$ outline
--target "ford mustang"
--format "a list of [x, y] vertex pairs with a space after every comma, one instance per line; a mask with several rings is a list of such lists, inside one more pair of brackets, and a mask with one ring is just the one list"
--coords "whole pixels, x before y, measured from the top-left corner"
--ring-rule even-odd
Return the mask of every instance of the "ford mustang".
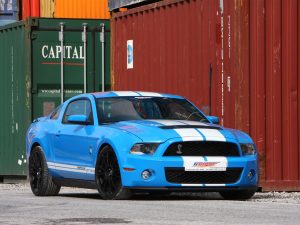
[[143, 191], [152, 194], [161, 192], [166, 193], [177, 191], [210, 191], [219, 192], [224, 199], [249, 199], [256, 193], [258, 182], [258, 160], [256, 148], [251, 138], [244, 132], [232, 129], [228, 129], [218, 125], [219, 121], [218, 117], [206, 116], [192, 103], [180, 96], [147, 92], [121, 91], [123, 92], [109, 92], [82, 94], [69, 99], [54, 110], [50, 115], [34, 120], [28, 129], [26, 137], [26, 151], [29, 168], [29, 177], [31, 189], [34, 195], [39, 196], [58, 195], [61, 186], [66, 186], [98, 189], [100, 196], [104, 199], [128, 199], [134, 193]]

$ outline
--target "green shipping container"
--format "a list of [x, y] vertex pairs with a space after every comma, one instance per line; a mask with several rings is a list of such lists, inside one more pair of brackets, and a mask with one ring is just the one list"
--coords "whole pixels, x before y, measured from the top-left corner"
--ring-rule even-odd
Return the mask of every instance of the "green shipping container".
[[0, 28], [0, 138], [0, 180], [6, 177], [27, 175], [27, 165], [25, 153], [25, 136], [27, 128], [33, 119], [42, 116], [47, 115], [64, 100], [81, 93], [106, 90], [110, 90], [110, 33], [109, 20], [52, 19], [30, 18], [28, 20], [16, 23]]

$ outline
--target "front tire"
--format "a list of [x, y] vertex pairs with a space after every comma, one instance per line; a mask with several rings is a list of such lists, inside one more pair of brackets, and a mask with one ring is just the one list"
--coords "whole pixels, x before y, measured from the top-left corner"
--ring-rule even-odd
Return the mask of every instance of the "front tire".
[[223, 199], [228, 200], [247, 200], [253, 197], [256, 191], [257, 190], [237, 190], [233, 191], [229, 190], [231, 191], [221, 191], [220, 194], [223, 198]]
[[100, 152], [97, 161], [95, 170], [96, 176], [96, 180], [98, 191], [101, 197], [105, 200], [111, 200], [116, 199], [114, 200], [129, 199], [131, 196], [131, 191], [123, 188], [121, 178], [120, 170], [117, 158], [114, 152], [110, 146], [105, 146]]
[[42, 149], [40, 146], [35, 146], [37, 147], [34, 147], [30, 155], [29, 160], [29, 177], [31, 189], [34, 195], [39, 196], [54, 196], [58, 194], [60, 190], [61, 186], [57, 185], [52, 181], [52, 177], [49, 173], [46, 160]]

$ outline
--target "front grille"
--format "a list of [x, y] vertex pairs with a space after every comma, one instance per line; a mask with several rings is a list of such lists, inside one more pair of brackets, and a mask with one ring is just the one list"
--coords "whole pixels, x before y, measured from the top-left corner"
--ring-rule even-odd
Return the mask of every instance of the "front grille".
[[184, 168], [165, 168], [165, 170], [166, 180], [171, 183], [190, 184], [227, 184], [234, 183], [238, 181], [240, 177], [242, 172], [242, 168], [229, 168], [228, 167], [226, 171], [185, 171]]
[[240, 156], [238, 146], [234, 143], [229, 142], [207, 141], [190, 141], [186, 142], [177, 142], [170, 145], [165, 152], [163, 156]]

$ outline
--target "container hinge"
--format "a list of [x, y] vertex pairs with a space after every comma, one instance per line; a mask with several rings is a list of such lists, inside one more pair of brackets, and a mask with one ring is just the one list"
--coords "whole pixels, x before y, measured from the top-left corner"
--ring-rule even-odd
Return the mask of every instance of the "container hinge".
[[36, 33], [32, 32], [30, 36], [31, 40], [32, 40], [36, 39], [38, 35]]

